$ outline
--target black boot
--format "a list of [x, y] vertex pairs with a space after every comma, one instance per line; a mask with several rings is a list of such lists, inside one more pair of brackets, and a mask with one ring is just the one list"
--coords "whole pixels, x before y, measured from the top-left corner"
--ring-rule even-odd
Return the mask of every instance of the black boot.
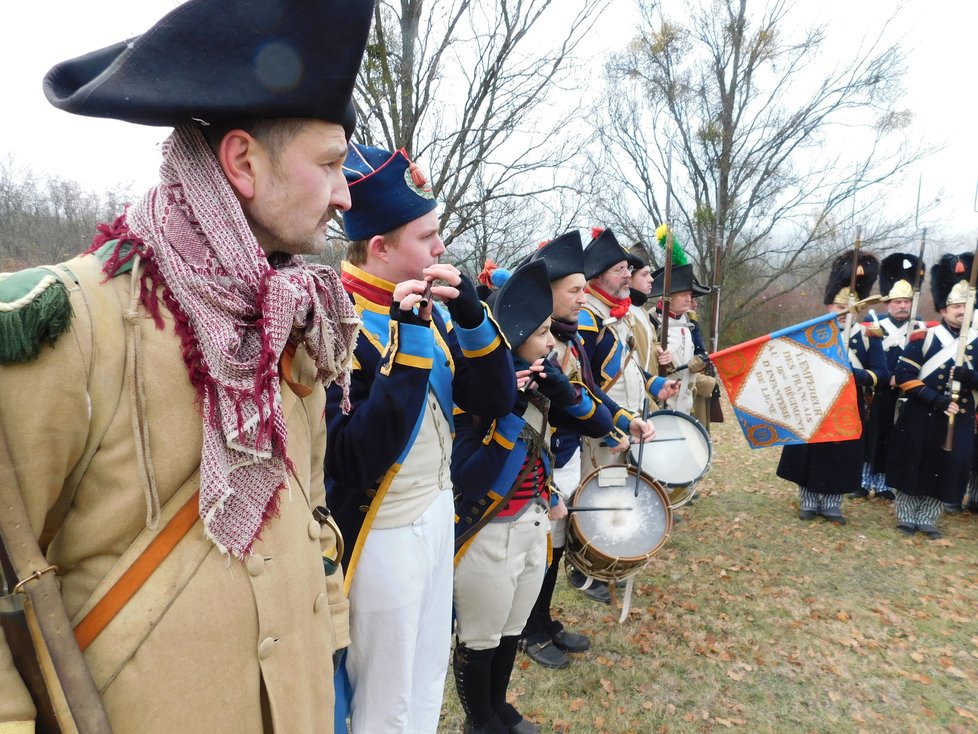
[[491, 680], [493, 661], [496, 651], [496, 647], [485, 650], [472, 650], [457, 641], [453, 658], [453, 670], [457, 693], [466, 718], [464, 729], [465, 734], [507, 734], [508, 730], [499, 720], [490, 702]]
[[515, 707], [507, 702], [506, 695], [517, 651], [519, 636], [503, 636], [500, 641], [491, 665], [491, 679], [490, 702], [499, 719], [511, 734], [535, 734], [540, 731], [538, 727], [524, 718]]

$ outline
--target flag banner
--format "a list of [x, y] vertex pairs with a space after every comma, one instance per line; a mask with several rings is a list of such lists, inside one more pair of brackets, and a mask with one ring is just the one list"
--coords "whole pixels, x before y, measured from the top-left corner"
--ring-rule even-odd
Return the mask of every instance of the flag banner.
[[740, 425], [751, 448], [857, 439], [863, 431], [857, 404], [858, 396], [842, 334], [835, 314], [829, 314], [720, 351], [710, 356], [724, 384]]

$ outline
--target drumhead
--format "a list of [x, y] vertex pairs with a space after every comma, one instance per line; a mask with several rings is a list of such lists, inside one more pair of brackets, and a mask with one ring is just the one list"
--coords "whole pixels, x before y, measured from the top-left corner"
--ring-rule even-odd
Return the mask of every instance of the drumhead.
[[628, 466], [628, 478], [624, 486], [599, 486], [600, 469], [592, 473], [579, 488], [572, 498], [572, 507], [604, 507], [621, 508], [608, 511], [580, 512], [572, 513], [570, 525], [579, 541], [610, 558], [646, 560], [666, 541], [671, 525], [671, 513], [668, 499], [662, 489], [644, 476], [639, 475], [639, 490], [636, 498], [635, 488], [636, 468]]
[[[687, 485], [699, 480], [708, 472], [712, 458], [712, 442], [706, 429], [692, 416], [673, 410], [654, 411], [648, 418], [655, 426], [656, 440], [645, 444], [642, 453], [642, 471], [651, 477], [670, 486]], [[640, 445], [632, 445], [631, 450], [632, 460], [637, 466]]]

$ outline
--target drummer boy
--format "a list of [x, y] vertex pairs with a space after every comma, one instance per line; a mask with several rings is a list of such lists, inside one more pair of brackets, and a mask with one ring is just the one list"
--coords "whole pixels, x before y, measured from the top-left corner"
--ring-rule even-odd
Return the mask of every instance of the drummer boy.
[[456, 686], [466, 717], [465, 731], [539, 732], [505, 699], [521, 633], [541, 588], [548, 562], [548, 517], [566, 516], [567, 508], [551, 499], [549, 490], [554, 460], [549, 448], [550, 425], [561, 425], [598, 438], [614, 430], [611, 412], [580, 383], [572, 383], [555, 363], [543, 359], [556, 343], [551, 331], [552, 296], [546, 263], [537, 260], [520, 267], [489, 300], [495, 319], [512, 348], [520, 391], [513, 412], [497, 420], [456, 410], [451, 472], [456, 493], [456, 562], [454, 595], [457, 635], [453, 663]]

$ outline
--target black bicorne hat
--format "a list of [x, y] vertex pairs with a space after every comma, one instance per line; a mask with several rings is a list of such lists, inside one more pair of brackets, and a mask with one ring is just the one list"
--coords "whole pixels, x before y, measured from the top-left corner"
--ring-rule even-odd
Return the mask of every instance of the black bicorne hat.
[[969, 280], [974, 256], [972, 252], [957, 254], [950, 253], [943, 255], [940, 259], [931, 269], [930, 285], [935, 308], [939, 310], [946, 308], [948, 304], [964, 303], [967, 298]]
[[[853, 250], [849, 249], [833, 261], [825, 291], [823, 301], [824, 305], [847, 302], [852, 272]], [[856, 295], [858, 301], [869, 297], [879, 274], [880, 262], [876, 256], [868, 252], [860, 251], [858, 257], [856, 284]]]
[[[682, 265], [674, 265], [671, 270], [670, 283], [670, 295], [686, 291], [691, 291], [694, 297], [705, 296], [712, 292], [711, 288], [699, 282], [694, 276], [692, 264], [686, 263]], [[652, 288], [649, 298], [663, 296], [664, 286], [664, 267], [659, 267], [651, 273], [653, 280]]]
[[918, 261], [918, 257], [911, 254], [898, 252], [889, 255], [881, 260], [879, 278], [879, 291], [884, 300], [892, 300], [898, 298], [912, 298], [916, 270], [919, 265], [920, 275], [920, 283], [922, 283], [926, 270], [925, 264]]
[[196, 120], [206, 123], [234, 122], [261, 118], [309, 118], [342, 124], [350, 137], [355, 123], [352, 99], [355, 80], [366, 45], [375, 0], [190, 0], [173, 10], [142, 35], [58, 64], [46, 74], [43, 84], [45, 95], [54, 106], [75, 114], [116, 119], [145, 125], [176, 126]]
[[517, 349], [553, 312], [553, 299], [547, 267], [544, 262], [536, 260], [519, 267], [501, 287], [491, 295], [489, 303], [493, 316], [513, 350]]
[[585, 265], [583, 244], [580, 234], [577, 230], [570, 230], [543, 245], [529, 256], [527, 262], [534, 261], [542, 261], [546, 264], [549, 280], [552, 282], [575, 273], [585, 273]]
[[627, 252], [629, 265], [637, 271], [651, 264], [650, 256], [647, 248], [643, 243], [639, 242], [632, 245]]
[[592, 232], [593, 238], [584, 251], [585, 275], [586, 279], [590, 280], [597, 277], [618, 263], [628, 260], [628, 253], [620, 244], [610, 228], [601, 229], [596, 227]]

